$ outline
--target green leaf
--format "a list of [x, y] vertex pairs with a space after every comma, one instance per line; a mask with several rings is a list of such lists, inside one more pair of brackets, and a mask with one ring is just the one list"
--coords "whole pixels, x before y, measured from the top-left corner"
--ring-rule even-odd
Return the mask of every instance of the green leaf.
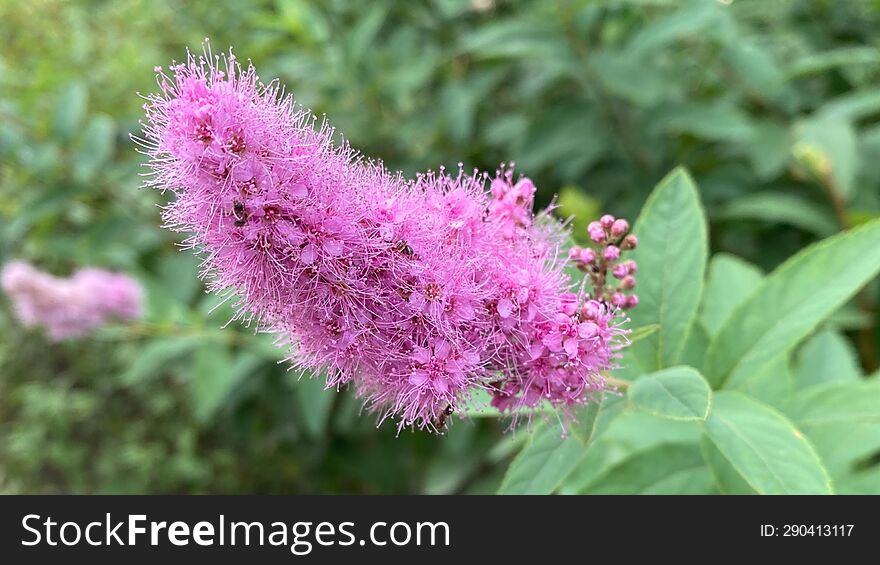
[[563, 435], [559, 426], [552, 424], [541, 424], [533, 433], [527, 445], [515, 458], [508, 469], [499, 490], [499, 494], [549, 494], [556, 490], [581, 458], [592, 434], [592, 429], [598, 413], [598, 406], [592, 403], [579, 414], [577, 426], [569, 435]]
[[612, 468], [601, 478], [584, 490], [582, 494], [710, 494], [713, 489], [713, 480], [699, 448], [693, 445], [662, 445], [655, 448], [638, 453]]
[[84, 121], [88, 103], [88, 89], [86, 83], [82, 81], [75, 81], [67, 85], [56, 108], [54, 121], [53, 132], [63, 140], [70, 140]]
[[818, 113], [825, 118], [837, 119], [852, 123], [868, 118], [880, 112], [880, 93], [874, 88], [864, 88], [866, 89], [848, 92], [829, 101], [822, 105]]
[[650, 325], [643, 326], [635, 330], [627, 336], [627, 338], [631, 344], [636, 343], [656, 333], [660, 328], [659, 324], [648, 324]]
[[859, 170], [859, 162], [858, 143], [855, 129], [852, 123], [834, 116], [820, 114], [804, 121], [797, 125], [796, 130], [797, 142], [794, 150], [801, 153], [805, 151], [815, 152], [821, 159], [819, 174], [823, 176], [828, 175], [833, 181], [836, 189], [845, 197], [851, 196], [854, 188], [854, 182]]
[[553, 212], [559, 218], [571, 220], [572, 236], [582, 243], [588, 242], [587, 227], [592, 218], [598, 217], [601, 211], [599, 202], [584, 190], [576, 186], [569, 185], [562, 188], [559, 193], [558, 206]]
[[78, 180], [86, 182], [93, 178], [107, 162], [111, 158], [113, 153], [116, 133], [116, 124], [110, 116], [103, 114], [99, 114], [91, 119], [83, 132], [82, 141], [77, 151], [74, 166]]
[[680, 8], [662, 17], [654, 19], [646, 25], [640, 27], [628, 44], [626, 49], [629, 56], [641, 57], [657, 51], [675, 41], [684, 38], [710, 34], [723, 26], [725, 14], [713, 2], [696, 1], [683, 2]]
[[194, 361], [191, 385], [196, 416], [199, 421], [206, 422], [220, 409], [234, 389], [253, 367], [253, 359], [245, 355], [241, 359], [249, 362], [245, 364], [233, 363], [233, 359], [227, 347], [213, 343], [208, 343], [203, 345], [197, 350]]
[[670, 97], [680, 87], [656, 66], [647, 65], [635, 58], [622, 54], [611, 52], [607, 52], [596, 55], [592, 60], [593, 74], [602, 84], [606, 90], [638, 106], [646, 107], [654, 105], [666, 98]]
[[838, 67], [852, 65], [880, 64], [880, 50], [873, 47], [843, 47], [819, 52], [811, 53], [797, 60], [788, 68], [786, 73], [789, 78], [800, 78], [812, 74], [820, 73]]
[[705, 359], [705, 354], [709, 344], [709, 338], [703, 326], [695, 323], [692, 327], [679, 362], [682, 365], [686, 365], [702, 372]]
[[749, 116], [736, 106], [725, 103], [708, 104], [689, 102], [690, 103], [671, 105], [663, 108], [654, 115], [653, 128], [676, 134], [689, 134], [701, 139], [713, 141], [725, 141], [744, 142], [752, 139], [755, 135]]
[[713, 256], [709, 264], [707, 283], [702, 305], [700, 318], [703, 327], [710, 337], [714, 337], [734, 310], [743, 303], [760, 283], [764, 274], [755, 266], [735, 256], [723, 253], [719, 253]]
[[132, 385], [149, 379], [167, 369], [168, 365], [177, 358], [188, 352], [199, 344], [202, 338], [194, 336], [175, 337], [159, 338], [149, 342], [142, 348], [130, 366], [120, 377], [121, 382], [127, 385]]
[[662, 370], [642, 377], [630, 385], [627, 394], [632, 405], [638, 409], [656, 416], [676, 420], [705, 420], [708, 414], [711, 402], [711, 390], [703, 377], [691, 367], [681, 366]]
[[329, 415], [337, 392], [333, 389], [329, 390], [325, 389], [325, 380], [320, 376], [303, 375], [295, 383], [296, 400], [298, 409], [308, 435], [313, 438], [321, 436], [326, 428]]
[[790, 157], [792, 140], [789, 129], [783, 124], [767, 120], [755, 123], [752, 127], [752, 138], [742, 145], [756, 175], [762, 180], [769, 180], [782, 173]]
[[746, 394], [753, 398], [771, 406], [777, 408], [789, 400], [794, 391], [793, 376], [789, 352], [778, 356], [760, 369], [735, 383], [731, 383], [728, 389], [738, 391]]
[[786, 413], [811, 440], [835, 478], [849, 472], [854, 464], [880, 450], [880, 381], [837, 382], [814, 386], [796, 394], [783, 409]]
[[873, 221], [804, 249], [767, 276], [747, 301], [735, 310], [713, 340], [707, 353], [706, 376], [714, 388], [738, 381], [757, 371], [777, 356], [790, 350], [880, 271], [880, 221]]
[[734, 392], [722, 392], [715, 396], [710, 414], [705, 423], [705, 433], [724, 458], [749, 485], [760, 494], [831, 494], [830, 478], [814, 449], [800, 431], [780, 413], [742, 394]]
[[757, 493], [743, 478], [712, 442], [708, 437], [703, 436], [700, 443], [700, 447], [705, 461], [710, 471], [716, 485], [721, 494], [734, 495], [752, 495]]
[[834, 381], [854, 381], [862, 377], [862, 370], [856, 353], [851, 343], [839, 332], [826, 330], [816, 334], [805, 343], [798, 354], [794, 383], [796, 388], [804, 389], [821, 384]]
[[826, 209], [795, 195], [779, 192], [769, 192], [740, 197], [723, 207], [717, 215], [717, 219], [728, 220], [753, 220], [790, 225], [804, 230], [821, 237], [827, 237], [838, 232], [840, 228]]
[[660, 325], [659, 332], [631, 346], [630, 355], [644, 371], [652, 371], [676, 364], [679, 360], [696, 315], [702, 292], [705, 267], [707, 259], [707, 227], [696, 186], [688, 173], [683, 169], [676, 169], [660, 182], [648, 199], [633, 229], [640, 242], [633, 254], [643, 275], [640, 279], [640, 306], [631, 312], [634, 329], [656, 323]]
[[607, 411], [607, 418], [604, 404], [597, 423], [595, 436], [584, 455], [563, 483], [560, 492], [572, 494], [584, 492], [608, 474], [614, 467], [639, 454], [662, 445], [697, 445], [702, 430], [699, 422], [664, 419], [629, 408], [622, 408], [624, 403], [620, 402], [612, 405], [612, 409]]
[[750, 93], [765, 100], [773, 98], [779, 94], [784, 84], [785, 77], [771, 52], [756, 43], [747, 41], [742, 37], [737, 37], [736, 40], [728, 42], [723, 49], [722, 58], [732, 69], [748, 89]]

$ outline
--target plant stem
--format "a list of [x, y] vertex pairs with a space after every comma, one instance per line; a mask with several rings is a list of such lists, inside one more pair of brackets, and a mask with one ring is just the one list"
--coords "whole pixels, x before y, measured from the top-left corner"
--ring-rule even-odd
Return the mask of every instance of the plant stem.
[[[836, 218], [842, 229], [848, 229], [852, 227], [852, 223], [849, 218], [846, 207], [846, 203], [834, 179], [830, 170], [820, 176], [820, 184], [826, 193], [828, 197]], [[857, 330], [857, 343], [862, 363], [867, 373], [871, 374], [878, 369], [878, 363], [877, 354], [874, 347], [874, 334], [873, 325]], [[857, 306], [860, 310], [871, 317], [874, 313], [872, 302], [864, 288], [857, 293], [855, 298]]]
[[626, 391], [630, 385], [630, 382], [625, 380], [619, 379], [609, 376], [605, 376], [606, 383], [619, 390]]

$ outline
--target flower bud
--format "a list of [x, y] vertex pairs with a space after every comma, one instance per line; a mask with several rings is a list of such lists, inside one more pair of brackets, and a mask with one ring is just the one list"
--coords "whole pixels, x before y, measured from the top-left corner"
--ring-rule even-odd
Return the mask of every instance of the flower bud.
[[580, 252], [579, 260], [585, 264], [589, 264], [596, 260], [596, 256], [594, 250], [590, 248], [582, 248]]
[[606, 261], [616, 261], [620, 256], [620, 249], [613, 245], [609, 245], [605, 250], [603, 255]]
[[591, 240], [597, 243], [603, 243], [606, 237], [604, 229], [599, 222], [594, 221], [589, 224], [588, 228], [588, 232]]
[[605, 229], [610, 229], [615, 222], [615, 217], [609, 214], [606, 214], [601, 217], [599, 221], [600, 225]]
[[638, 238], [633, 234], [628, 234], [624, 239], [622, 245], [623, 249], [630, 250], [636, 248], [638, 243]]
[[601, 307], [598, 301], [594, 300], [589, 300], [581, 307], [580, 314], [583, 319], [587, 320], [591, 319], [595, 319], [599, 317], [601, 313]]
[[628, 289], [633, 289], [636, 285], [636, 281], [634, 277], [630, 276], [626, 276], [621, 282], [621, 288]]
[[630, 271], [627, 265], [628, 262], [625, 262], [615, 265], [612, 271], [613, 276], [618, 279], [622, 279], [630, 274]]
[[615, 237], [621, 237], [629, 231], [629, 225], [627, 221], [623, 219], [617, 219], [612, 225], [610, 229], [611, 235]]

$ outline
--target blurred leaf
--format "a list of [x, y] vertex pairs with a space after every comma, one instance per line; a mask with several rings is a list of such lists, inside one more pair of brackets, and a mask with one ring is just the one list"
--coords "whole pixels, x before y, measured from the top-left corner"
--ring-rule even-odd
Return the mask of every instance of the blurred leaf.
[[680, 366], [666, 369], [643, 376], [629, 386], [627, 393], [630, 403], [637, 409], [662, 418], [677, 420], [705, 420], [711, 403], [711, 390], [703, 377], [691, 367]]
[[592, 60], [593, 72], [597, 78], [608, 91], [629, 101], [636, 105], [645, 107], [652, 106], [673, 95], [679, 87], [671, 78], [656, 66], [646, 65], [642, 62], [627, 55], [610, 52], [597, 54]]
[[627, 337], [630, 344], [638, 342], [650, 336], [659, 331], [660, 327], [659, 324], [649, 324], [651, 325], [643, 326], [633, 331]]
[[762, 280], [763, 274], [758, 268], [735, 256], [724, 253], [718, 253], [710, 259], [707, 281], [701, 309], [700, 319], [704, 328], [710, 337], [714, 337], [734, 310], [747, 299]]
[[850, 342], [838, 332], [825, 330], [816, 334], [803, 345], [797, 357], [797, 368], [794, 382], [797, 389], [804, 389], [834, 381], [854, 381], [862, 377], [862, 372], [856, 352]]
[[120, 381], [126, 385], [133, 385], [156, 376], [161, 372], [167, 370], [169, 364], [177, 358], [195, 348], [200, 343], [201, 338], [197, 336], [176, 336], [155, 339], [146, 343], [141, 349], [129, 368], [120, 377]]
[[754, 43], [749, 42], [738, 36], [737, 39], [726, 44], [722, 53], [723, 58], [747, 87], [750, 92], [763, 99], [771, 99], [781, 92], [785, 79], [782, 69], [778, 66], [773, 56], [769, 51]]
[[590, 403], [578, 416], [578, 421], [571, 434], [564, 435], [558, 425], [550, 424], [542, 425], [532, 433], [528, 444], [515, 458], [508, 469], [500, 488], [498, 494], [548, 494], [554, 492], [581, 458], [585, 447], [589, 442], [598, 411], [598, 405]]
[[370, 48], [379, 34], [388, 14], [387, 6], [381, 3], [372, 3], [365, 11], [363, 16], [352, 30], [348, 38], [348, 43], [350, 55], [355, 62], [360, 61], [370, 53]]
[[306, 430], [310, 437], [315, 438], [322, 436], [326, 428], [328, 420], [337, 392], [333, 389], [326, 390], [324, 377], [305, 375], [296, 380], [295, 387], [297, 406]]
[[796, 61], [787, 69], [786, 74], [791, 78], [801, 78], [808, 75], [821, 73], [834, 68], [849, 65], [855, 65], [876, 64], [880, 63], [880, 50], [873, 47], [843, 47], [809, 54]]
[[522, 147], [517, 149], [515, 153], [517, 165], [523, 170], [536, 171], [546, 167], [553, 167], [560, 170], [565, 177], [572, 178], [581, 174], [598, 160], [608, 148], [605, 137], [596, 133], [603, 130], [602, 122], [593, 110], [583, 107], [571, 107], [556, 111], [551, 111], [542, 115], [532, 126]]
[[880, 448], [880, 381], [870, 381], [834, 382], [815, 386], [797, 393], [784, 408], [785, 412], [809, 438], [827, 465], [833, 477], [844, 476], [859, 460], [876, 454]]
[[633, 254], [643, 275], [640, 279], [640, 306], [632, 311], [633, 328], [657, 323], [661, 329], [654, 335], [633, 345], [629, 353], [644, 371], [651, 371], [673, 365], [679, 360], [695, 317], [702, 292], [704, 272], [707, 259], [707, 228], [697, 189], [688, 173], [682, 169], [676, 169], [661, 181], [646, 202], [633, 229], [640, 241]]
[[[199, 269], [200, 259], [189, 252], [181, 250], [176, 252], [164, 255], [159, 263], [158, 270], [164, 284], [164, 288], [175, 301], [180, 304], [189, 304], [195, 297], [199, 290], [204, 288], [203, 282], [199, 277]], [[216, 303], [216, 300], [212, 300], [212, 304]]]
[[653, 127], [667, 132], [681, 134], [689, 134], [699, 138], [711, 141], [723, 141], [744, 142], [756, 137], [750, 119], [742, 110], [732, 104], [720, 103], [713, 104], [688, 103], [672, 105], [663, 108], [655, 113], [653, 117]]
[[713, 479], [698, 447], [691, 445], [662, 445], [655, 448], [638, 453], [609, 470], [607, 474], [584, 490], [582, 494], [669, 494], [684, 495], [711, 494], [714, 486]]
[[751, 487], [760, 494], [831, 494], [831, 483], [828, 474], [810, 443], [784, 416], [742, 394], [729, 392], [717, 393], [705, 427], [705, 433], [724, 458]]
[[63, 140], [71, 140], [85, 119], [88, 102], [88, 87], [84, 81], [77, 80], [66, 85], [56, 108], [53, 129], [53, 133]]
[[795, 147], [796, 152], [803, 154], [805, 150], [817, 152], [821, 159], [816, 172], [821, 179], [828, 178], [834, 183], [834, 188], [847, 198], [853, 194], [854, 183], [859, 167], [856, 132], [851, 123], [835, 117], [820, 115], [801, 122], [796, 128], [797, 145]]
[[840, 231], [838, 225], [827, 210], [795, 195], [779, 192], [768, 192], [740, 197], [723, 207], [718, 215], [718, 219], [733, 220], [755, 220], [792, 225], [809, 232], [820, 237], [827, 237]]
[[558, 206], [554, 211], [557, 217], [564, 219], [571, 218], [572, 232], [575, 239], [583, 242], [587, 242], [587, 227], [590, 221], [599, 216], [600, 210], [600, 203], [594, 198], [578, 187], [574, 186], [565, 186], [559, 191]]
[[247, 369], [252, 368], [238, 366], [233, 363], [233, 359], [227, 347], [216, 343], [206, 343], [196, 351], [191, 378], [191, 386], [196, 417], [202, 422], [206, 422], [211, 419], [224, 403], [233, 390], [246, 375]]
[[874, 221], [804, 249], [768, 275], [749, 298], [735, 310], [713, 340], [707, 353], [706, 376], [715, 387], [729, 386], [757, 371], [773, 358], [792, 349], [818, 325], [880, 271], [880, 221]]
[[116, 132], [116, 125], [113, 119], [105, 114], [100, 114], [91, 118], [82, 135], [82, 141], [75, 154], [74, 166], [78, 180], [82, 182], [91, 180], [107, 162], [113, 154]]
[[877, 114], [880, 110], [880, 94], [874, 88], [850, 92], [826, 102], [819, 110], [818, 114], [826, 119], [839, 120], [850, 123], [855, 123], [860, 120]]
[[672, 13], [659, 18], [642, 27], [635, 32], [626, 49], [629, 55], [635, 57], [645, 56], [675, 41], [685, 37], [696, 36], [705, 33], [711, 33], [719, 27], [723, 14], [715, 3], [696, 0], [690, 0], [682, 3], [681, 7]]
[[767, 120], [763, 120], [752, 124], [752, 137], [743, 143], [747, 156], [756, 175], [762, 180], [770, 180], [782, 173], [791, 155], [791, 145], [792, 141], [789, 129], [782, 124]]
[[480, 58], [542, 58], [551, 57], [556, 54], [561, 47], [560, 43], [552, 36], [546, 23], [538, 23], [525, 18], [519, 19], [502, 20], [481, 26], [463, 39], [461, 47], [463, 51], [470, 52]]

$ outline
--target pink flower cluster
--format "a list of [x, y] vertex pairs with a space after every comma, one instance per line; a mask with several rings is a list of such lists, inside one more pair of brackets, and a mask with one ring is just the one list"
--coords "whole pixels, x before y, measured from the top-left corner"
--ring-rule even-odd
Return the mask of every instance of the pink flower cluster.
[[[579, 269], [587, 274], [593, 286], [593, 296], [618, 308], [629, 309], [638, 305], [639, 301], [637, 294], [627, 294], [636, 286], [635, 274], [638, 266], [634, 260], [622, 260], [622, 253], [636, 248], [638, 241], [637, 236], [629, 233], [630, 227], [626, 219], [617, 219], [613, 216], [606, 214], [597, 221], [591, 222], [588, 226], [588, 233], [595, 247], [572, 247], [569, 251], [569, 257]], [[608, 284], [608, 270], [613, 277], [620, 280], [616, 287]]]
[[59, 278], [38, 270], [28, 263], [16, 261], [6, 265], [0, 273], [0, 284], [12, 301], [16, 317], [25, 327], [43, 327], [51, 340], [56, 341], [83, 336], [104, 325], [111, 319], [135, 319], [141, 316], [143, 305], [143, 292], [139, 283], [128, 276], [92, 268], [80, 269], [69, 278]]
[[485, 192], [486, 174], [438, 171], [407, 180], [358, 155], [345, 143], [333, 144], [334, 130], [296, 105], [277, 83], [261, 84], [252, 65], [242, 69], [232, 55], [214, 58], [209, 54], [172, 67], [171, 76], [158, 69], [160, 93], [147, 98], [145, 139], [137, 140], [149, 156], [152, 173], [146, 186], [173, 191], [176, 197], [163, 213], [168, 227], [190, 233], [188, 244], [202, 252], [211, 290], [238, 295], [238, 316], [278, 334], [290, 347], [290, 359], [301, 368], [326, 373], [327, 388], [352, 385], [381, 418], [399, 417], [399, 427], [414, 426], [435, 430], [478, 389], [488, 390], [501, 410], [534, 407], [543, 401], [565, 408], [589, 401], [591, 394], [606, 387], [602, 372], [611, 367], [623, 335], [614, 306], [587, 298], [582, 289], [572, 294], [560, 250], [566, 234], [548, 214], [532, 215], [535, 186], [503, 166], [491, 181], [491, 197]]

